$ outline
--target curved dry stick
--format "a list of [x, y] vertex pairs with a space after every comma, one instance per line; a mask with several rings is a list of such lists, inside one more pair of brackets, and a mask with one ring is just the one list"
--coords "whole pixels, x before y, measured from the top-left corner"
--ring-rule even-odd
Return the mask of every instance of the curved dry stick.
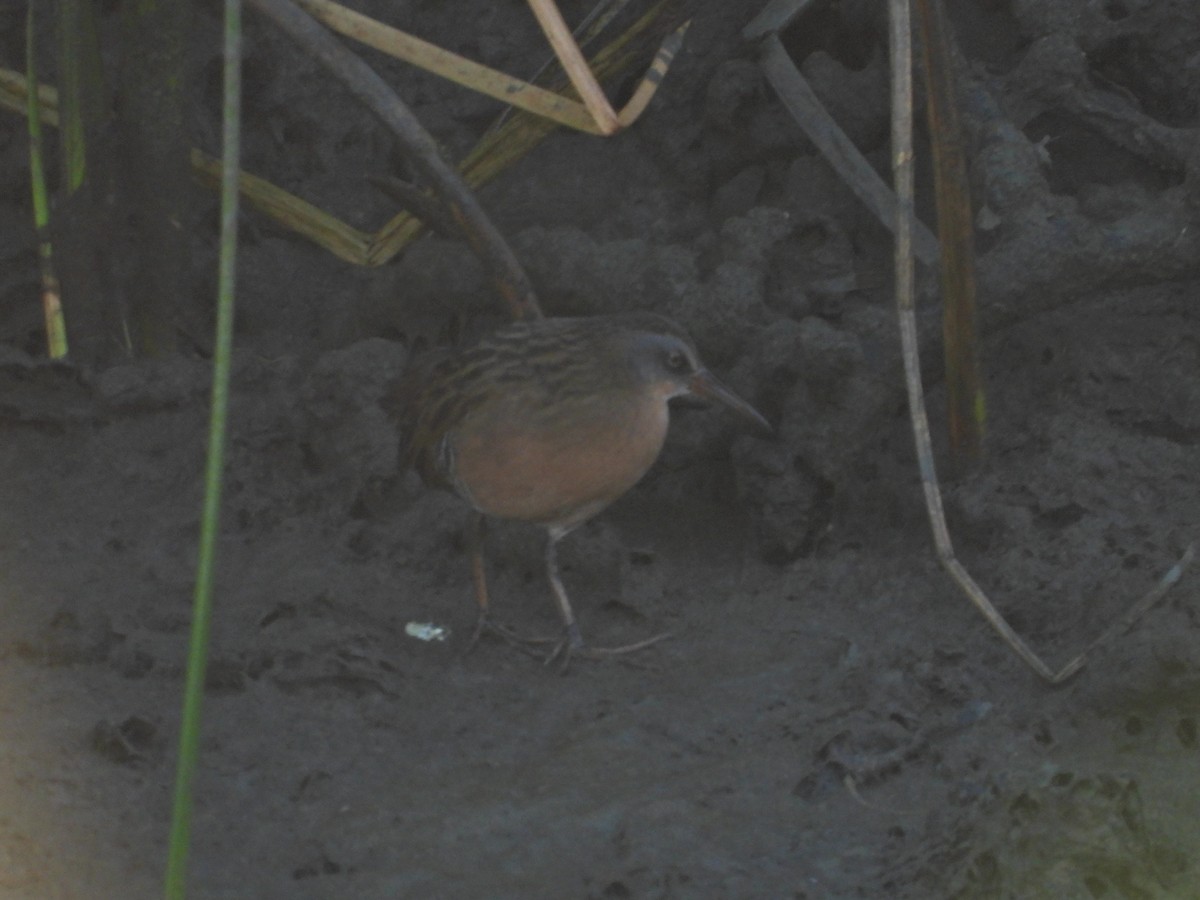
[[914, 271], [912, 233], [914, 213], [912, 122], [911, 31], [908, 0], [889, 0], [889, 41], [892, 63], [892, 129], [893, 171], [896, 195], [895, 250], [896, 293], [910, 415], [927, 509], [939, 561], [971, 601], [1015, 653], [1042, 678], [1054, 685], [1062, 682], [1084, 667], [1088, 653], [1126, 628], [1177, 583], [1194, 557], [1194, 546], [1189, 546], [1179, 561], [1121, 617], [1057, 672], [1051, 670], [1011, 627], [955, 555], [946, 521], [933, 458], [932, 447], [921, 382], [914, 297]]
[[[851, 190], [886, 228], [893, 229], [898, 216], [897, 197], [835, 121], [825, 108], [793, 61], [777, 33], [772, 33], [763, 42], [760, 66], [787, 109], [808, 138]], [[929, 266], [937, 265], [940, 251], [936, 236], [920, 221], [915, 220], [911, 225], [916, 233], [909, 239], [922, 263]]]
[[345, 85], [397, 136], [413, 165], [431, 184], [454, 221], [463, 231], [472, 250], [480, 257], [515, 318], [540, 317], [541, 313], [532, 285], [510, 248], [488, 217], [457, 171], [442, 159], [435, 142], [408, 108], [376, 72], [339, 42], [311, 17], [289, 0], [250, 0], [252, 5], [275, 21], [277, 25]]
[[367, 174], [366, 181], [397, 202], [403, 209], [422, 221], [426, 227], [444, 237], [453, 239], [457, 234], [457, 229], [435, 196], [408, 182], [392, 177], [382, 177]]

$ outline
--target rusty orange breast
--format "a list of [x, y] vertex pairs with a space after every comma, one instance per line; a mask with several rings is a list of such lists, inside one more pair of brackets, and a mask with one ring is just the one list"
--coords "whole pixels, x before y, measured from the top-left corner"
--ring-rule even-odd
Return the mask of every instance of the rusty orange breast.
[[666, 398], [653, 391], [632, 391], [582, 398], [544, 415], [520, 407], [519, 401], [492, 404], [465, 420], [448, 438], [453, 456], [453, 478], [460, 493], [484, 514], [570, 528], [592, 517], [633, 486], [655, 461], [664, 443], [669, 419]]

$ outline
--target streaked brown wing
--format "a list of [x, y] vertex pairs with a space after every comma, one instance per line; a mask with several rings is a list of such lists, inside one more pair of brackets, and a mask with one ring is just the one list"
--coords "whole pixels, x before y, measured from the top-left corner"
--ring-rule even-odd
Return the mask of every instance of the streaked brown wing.
[[601, 389], [617, 373], [605, 365], [605, 351], [614, 334], [641, 327], [674, 330], [679, 326], [650, 313], [627, 316], [549, 319], [511, 324], [481, 339], [476, 345], [465, 349], [441, 349], [427, 352], [418, 359], [391, 392], [387, 406], [399, 423], [401, 440], [401, 465], [415, 467], [427, 484], [454, 489], [453, 473], [447, 470], [452, 463], [443, 441], [469, 414], [494, 396], [522, 395], [527, 399], [531, 420], [542, 420], [553, 403], [586, 397]]

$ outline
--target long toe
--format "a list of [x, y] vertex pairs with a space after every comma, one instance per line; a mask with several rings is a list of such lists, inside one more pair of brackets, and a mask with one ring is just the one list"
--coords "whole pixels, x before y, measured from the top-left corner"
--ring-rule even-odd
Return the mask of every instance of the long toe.
[[577, 642], [572, 641], [570, 635], [565, 635], [545, 659], [544, 664], [548, 666], [558, 660], [560, 661], [560, 673], [565, 674], [572, 659], [603, 660], [643, 650], [671, 637], [672, 632], [664, 632], [646, 639], [633, 643], [611, 647], [595, 647], [584, 644], [581, 639]]
[[639, 651], [657, 644], [671, 637], [672, 633], [668, 631], [634, 643], [612, 647], [598, 647], [582, 646], [574, 650], [574, 655], [582, 658], [595, 659], [603, 659]]
[[478, 617], [473, 634], [464, 652], [470, 652], [478, 643], [485, 633], [494, 635], [508, 644], [524, 651], [540, 655], [540, 652], [532, 650], [531, 647], [545, 647], [545, 645], [558, 643], [561, 639], [551, 636], [528, 636], [519, 634], [506, 626], [494, 621], [488, 613], [484, 612]]

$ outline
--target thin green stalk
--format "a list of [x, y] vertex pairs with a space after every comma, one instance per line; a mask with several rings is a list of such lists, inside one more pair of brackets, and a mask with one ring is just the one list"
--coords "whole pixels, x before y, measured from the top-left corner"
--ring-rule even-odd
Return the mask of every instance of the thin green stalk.
[[49, 203], [45, 175], [40, 103], [38, 97], [34, 51], [34, 4], [30, 3], [27, 14], [26, 29], [26, 83], [35, 87], [27, 92], [27, 116], [30, 140], [30, 172], [35, 224], [38, 240], [38, 256], [42, 287], [42, 298], [49, 356], [54, 359], [64, 358], [68, 351], [66, 332], [61, 302], [61, 290], [53, 266], [52, 247], [49, 236]]
[[199, 749], [199, 736], [211, 617], [212, 588], [221, 494], [232, 343], [237, 232], [241, 80], [240, 62], [241, 0], [225, 0], [224, 44], [223, 161], [221, 203], [221, 242], [218, 281], [218, 301], [211, 414], [199, 554], [184, 697], [164, 895], [170, 900], [181, 900], [185, 896], [186, 868], [193, 802], [193, 785]]
[[58, 0], [54, 5], [58, 69], [58, 90], [60, 121], [59, 137], [64, 179], [64, 191], [69, 196], [81, 188], [88, 176], [88, 136], [95, 134], [105, 109], [105, 73], [100, 53], [96, 5], [92, 0]]

